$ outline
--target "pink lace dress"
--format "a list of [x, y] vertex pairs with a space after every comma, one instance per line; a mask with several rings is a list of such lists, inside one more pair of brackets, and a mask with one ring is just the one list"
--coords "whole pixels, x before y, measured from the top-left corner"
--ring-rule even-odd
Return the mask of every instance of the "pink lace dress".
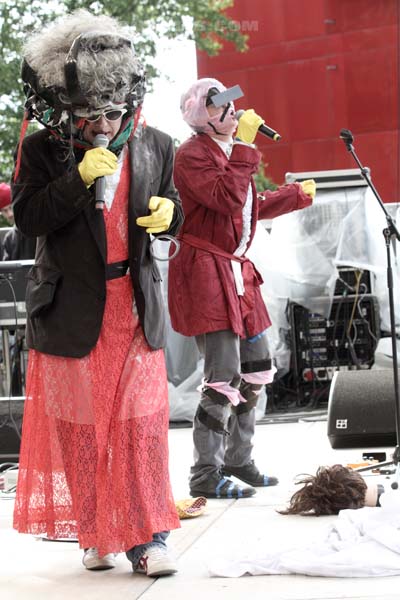
[[[46, 535], [50, 538], [77, 538], [81, 547], [97, 547], [100, 554], [125, 551], [136, 545], [150, 541], [153, 533], [180, 527], [170, 486], [168, 466], [168, 404], [166, 370], [163, 350], [151, 351], [145, 339], [134, 309], [132, 286], [129, 275], [107, 281], [107, 296], [103, 324], [98, 342], [89, 355], [80, 359], [66, 358], [30, 351], [17, 492], [14, 513], [14, 527], [21, 532]], [[108, 250], [108, 264], [128, 258], [127, 200], [129, 185], [129, 166], [125, 160], [111, 210], [104, 209]]]

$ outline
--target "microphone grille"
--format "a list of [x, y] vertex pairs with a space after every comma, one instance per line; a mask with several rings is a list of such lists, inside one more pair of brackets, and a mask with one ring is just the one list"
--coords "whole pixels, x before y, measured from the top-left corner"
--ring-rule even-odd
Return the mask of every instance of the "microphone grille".
[[107, 136], [103, 134], [100, 134], [96, 135], [93, 141], [93, 147], [100, 147], [107, 148], [109, 144], [109, 140]]
[[341, 129], [340, 134], [340, 138], [344, 140], [353, 140], [353, 136], [351, 131], [347, 129]]
[[243, 109], [239, 109], [241, 110], [236, 111], [235, 116], [236, 120], [239, 120], [240, 118], [245, 112]]

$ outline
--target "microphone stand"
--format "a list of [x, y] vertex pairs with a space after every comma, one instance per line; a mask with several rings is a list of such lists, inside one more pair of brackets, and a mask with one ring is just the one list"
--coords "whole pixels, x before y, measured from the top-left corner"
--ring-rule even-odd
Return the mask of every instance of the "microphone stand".
[[398, 489], [400, 476], [400, 402], [397, 351], [396, 336], [395, 319], [393, 285], [393, 274], [391, 261], [390, 242], [396, 239], [400, 241], [400, 235], [391, 217], [385, 207], [378, 193], [369, 176], [369, 169], [364, 167], [361, 163], [354, 149], [353, 143], [354, 139], [352, 133], [348, 130], [342, 129], [340, 133], [340, 137], [353, 157], [358, 166], [363, 177], [372, 191], [384, 213], [386, 218], [387, 224], [383, 231], [386, 248], [387, 266], [387, 283], [389, 299], [391, 337], [393, 360], [393, 372], [395, 403], [396, 431], [396, 446], [391, 461], [372, 466], [364, 467], [355, 470], [360, 471], [366, 471], [376, 467], [390, 464], [394, 464], [396, 468], [395, 478], [391, 485], [392, 489]]

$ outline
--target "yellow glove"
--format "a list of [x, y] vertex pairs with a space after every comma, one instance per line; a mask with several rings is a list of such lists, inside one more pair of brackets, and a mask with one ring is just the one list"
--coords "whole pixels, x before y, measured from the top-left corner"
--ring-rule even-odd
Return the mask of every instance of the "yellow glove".
[[250, 144], [252, 144], [257, 134], [259, 127], [265, 122], [260, 116], [255, 113], [254, 109], [247, 109], [244, 113], [239, 119], [236, 137], [243, 142]]
[[78, 165], [78, 170], [82, 179], [87, 187], [91, 186], [97, 178], [105, 175], [109, 175], [115, 172], [117, 168], [117, 157], [112, 152], [105, 148], [101, 147], [97, 147], [86, 151], [83, 160]]
[[300, 185], [304, 193], [311, 197], [312, 200], [314, 200], [316, 193], [316, 184], [314, 180], [310, 179], [311, 180], [307, 180], [300, 182]]
[[146, 233], [159, 233], [168, 230], [173, 217], [174, 208], [174, 204], [170, 199], [156, 196], [151, 196], [149, 203], [149, 208], [152, 215], [136, 218], [136, 224], [142, 227], [146, 227]]

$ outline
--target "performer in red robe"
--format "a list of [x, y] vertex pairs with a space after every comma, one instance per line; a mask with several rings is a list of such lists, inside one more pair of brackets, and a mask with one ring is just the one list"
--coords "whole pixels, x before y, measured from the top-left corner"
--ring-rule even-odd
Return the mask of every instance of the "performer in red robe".
[[[192, 496], [232, 498], [248, 497], [256, 493], [254, 487], [278, 484], [277, 478], [260, 473], [252, 458], [252, 440], [255, 428], [255, 406], [263, 385], [272, 381], [275, 372], [265, 333], [271, 322], [260, 292], [261, 277], [246, 254], [254, 235], [257, 220], [275, 217], [310, 205], [315, 194], [315, 182], [311, 180], [283, 186], [277, 190], [257, 194], [252, 176], [257, 171], [261, 156], [253, 143], [262, 119], [252, 110], [247, 110], [237, 123], [233, 103], [218, 107], [213, 104], [213, 97], [227, 89], [216, 79], [199, 79], [182, 97], [181, 108], [184, 119], [196, 133], [179, 147], [176, 156], [174, 177], [183, 205], [185, 220], [180, 235], [181, 251], [169, 266], [169, 307], [173, 329], [187, 336], [194, 336], [205, 359], [203, 388], [199, 405], [194, 420], [194, 464], [191, 470], [190, 487]], [[234, 484], [229, 478], [232, 474], [249, 485], [245, 487]], [[231, 137], [237, 127], [235, 140]]]

